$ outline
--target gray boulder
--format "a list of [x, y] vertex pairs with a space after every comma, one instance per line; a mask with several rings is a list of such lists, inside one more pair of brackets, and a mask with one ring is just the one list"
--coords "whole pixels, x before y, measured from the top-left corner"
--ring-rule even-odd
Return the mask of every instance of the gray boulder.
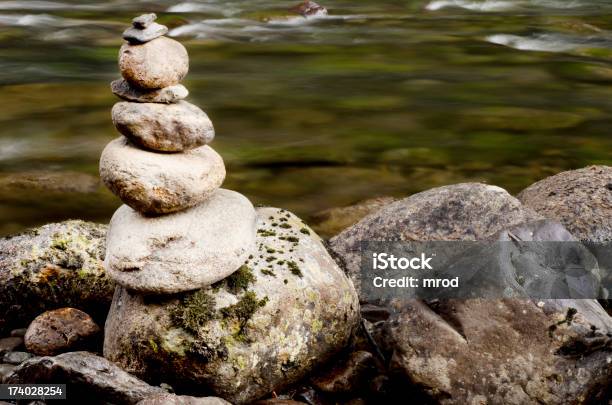
[[100, 175], [106, 186], [126, 204], [138, 211], [147, 214], [163, 214], [183, 210], [203, 202], [222, 184], [226, 174], [224, 164], [220, 155], [207, 145], [178, 154], [161, 154], [139, 149], [129, 142], [124, 136], [109, 143], [103, 151], [100, 160]]
[[5, 384], [32, 384], [57, 383], [69, 385], [69, 397], [71, 401], [89, 401], [93, 398], [107, 403], [131, 405], [155, 394], [161, 394], [166, 392], [158, 387], [151, 386], [124, 371], [110, 361], [88, 352], [71, 352], [52, 357], [39, 357], [31, 359], [22, 364], [6, 377]]
[[109, 226], [105, 266], [109, 276], [119, 284], [129, 289], [146, 293], [165, 294], [192, 290], [208, 286], [228, 276], [237, 270], [255, 250], [256, 216], [254, 208], [248, 199], [240, 194], [229, 190], [219, 189], [202, 203], [192, 208], [168, 215], [153, 217], [146, 217], [126, 206], [120, 207], [113, 216]]
[[421, 241], [444, 240], [478, 240], [485, 239], [508, 227], [533, 220], [542, 219], [539, 215], [521, 205], [518, 200], [499, 187], [475, 183], [466, 183], [436, 188], [422, 192], [388, 205], [364, 218], [356, 224], [348, 228], [330, 240], [329, 246], [331, 250], [342, 263], [359, 290], [359, 268], [361, 260], [361, 241]]
[[612, 242], [612, 167], [606, 166], [591, 166], [582, 169], [563, 172], [544, 179], [528, 187], [517, 196], [523, 204], [543, 216], [561, 222], [576, 238], [593, 242]]
[[163, 36], [142, 44], [133, 44], [127, 43], [122, 46], [119, 52], [119, 69], [124, 79], [134, 86], [143, 89], [159, 89], [179, 84], [182, 79], [187, 75], [189, 67], [189, 59], [185, 47], [177, 41]]
[[612, 320], [595, 300], [548, 300], [539, 302], [527, 300], [500, 300], [473, 299], [434, 302], [412, 301], [402, 303], [395, 314], [385, 325], [385, 345], [391, 349], [390, 369], [395, 378], [416, 384], [432, 398], [442, 404], [498, 403], [503, 404], [573, 404], [602, 403], [612, 377], [612, 363], [609, 358], [612, 345]]
[[181, 101], [171, 104], [120, 102], [115, 104], [112, 110], [112, 119], [115, 126], [120, 133], [124, 135], [134, 143], [146, 149], [165, 152], [177, 152], [192, 149], [210, 143], [214, 138], [215, 133], [212, 122], [204, 112], [198, 107], [185, 101]]
[[117, 96], [125, 100], [143, 103], [174, 103], [187, 97], [189, 93], [186, 87], [180, 84], [159, 89], [151, 90], [146, 91], [132, 86], [122, 78], [111, 82], [111, 91]]
[[358, 323], [358, 299], [352, 284], [327, 253], [320, 238], [298, 218], [286, 211], [272, 208], [260, 208], [258, 212], [256, 251], [236, 273], [211, 287], [186, 294], [171, 296], [142, 296], [118, 287], [107, 321], [103, 355], [126, 370], [144, 378], [172, 377], [171, 385], [191, 384], [210, 388], [215, 395], [238, 404], [247, 403], [295, 382], [346, 346]]
[[49, 224], [18, 235], [0, 240], [0, 331], [8, 331], [13, 328], [26, 325], [39, 314], [47, 310], [69, 306], [84, 310], [98, 320], [103, 320], [108, 310], [114, 289], [114, 283], [106, 276], [103, 265], [105, 246], [106, 225], [88, 223], [81, 221], [67, 221], [60, 223]]

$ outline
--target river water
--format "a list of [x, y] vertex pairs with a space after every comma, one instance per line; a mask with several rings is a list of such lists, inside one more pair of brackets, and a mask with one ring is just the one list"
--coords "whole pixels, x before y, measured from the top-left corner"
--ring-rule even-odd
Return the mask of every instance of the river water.
[[122, 31], [135, 14], [154, 11], [171, 30], [169, 34], [185, 44], [191, 56], [191, 71], [184, 84], [191, 90], [190, 98], [211, 116], [218, 136], [212, 146], [224, 156], [229, 174], [224, 187], [239, 190], [258, 204], [286, 207], [307, 219], [320, 210], [380, 195], [403, 196], [436, 186], [465, 181], [489, 182], [515, 192], [543, 177], [567, 169], [612, 162], [612, 1], [599, 0], [541, 0], [325, 1], [330, 16], [316, 19], [288, 18], [287, 10], [296, 2], [278, 1], [0, 1], [0, 227], [2, 235], [34, 225], [73, 217], [106, 222], [121, 202], [97, 183], [97, 162], [103, 146], [117, 135], [109, 118], [114, 99], [107, 84], [118, 75], [116, 60]]

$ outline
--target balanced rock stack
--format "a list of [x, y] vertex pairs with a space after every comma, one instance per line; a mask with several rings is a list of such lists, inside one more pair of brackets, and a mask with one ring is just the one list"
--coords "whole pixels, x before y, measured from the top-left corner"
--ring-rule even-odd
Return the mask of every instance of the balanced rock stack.
[[238, 193], [220, 188], [225, 176], [223, 160], [208, 144], [215, 137], [212, 123], [201, 109], [183, 100], [189, 92], [179, 83], [187, 74], [189, 62], [186, 50], [179, 42], [163, 36], [168, 28], [156, 23], [154, 13], [133, 19], [133, 26], [124, 33], [125, 43], [119, 52], [119, 67], [123, 78], [112, 83], [112, 91], [123, 100], [114, 106], [112, 112], [113, 123], [123, 136], [109, 143], [101, 155], [100, 174], [105, 184], [125, 203], [112, 217], [108, 232], [105, 265], [108, 275], [118, 284], [105, 327], [104, 356], [126, 370], [150, 382], [167, 382], [186, 392], [202, 386], [235, 403], [246, 403], [296, 381], [345, 346], [358, 325], [359, 315], [357, 294], [351, 282], [328, 254], [320, 238], [298, 218], [285, 210], [261, 208], [256, 211], [248, 199]]
[[225, 176], [224, 160], [207, 144], [214, 138], [214, 129], [208, 117], [200, 108], [181, 99], [189, 93], [179, 82], [186, 76], [189, 64], [186, 50], [179, 42], [163, 36], [168, 28], [154, 22], [155, 13], [133, 19], [133, 27], [124, 32], [125, 43], [119, 52], [119, 65], [123, 78], [111, 84], [112, 92], [127, 101], [118, 102], [112, 109], [113, 123], [123, 136], [108, 144], [101, 156], [100, 173], [105, 184], [126, 204], [116, 212], [111, 221], [107, 247], [106, 270], [115, 281], [133, 290], [149, 293], [173, 293], [191, 290], [209, 285], [226, 277], [238, 269], [253, 250], [255, 241], [255, 211], [250, 202], [240, 194], [220, 188]]

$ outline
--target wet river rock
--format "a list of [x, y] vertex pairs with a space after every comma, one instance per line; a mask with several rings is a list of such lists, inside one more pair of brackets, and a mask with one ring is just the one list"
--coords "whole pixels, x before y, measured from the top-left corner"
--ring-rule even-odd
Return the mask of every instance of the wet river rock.
[[106, 275], [103, 265], [107, 226], [79, 221], [65, 221], [67, 222], [49, 224], [11, 237], [0, 239], [0, 332], [7, 332], [13, 328], [28, 325], [33, 318], [47, 310], [69, 306], [83, 310], [99, 321], [105, 318], [114, 290], [114, 284]]
[[563, 172], [544, 179], [530, 186], [521, 192], [518, 197], [524, 204], [545, 217], [561, 222], [573, 235], [580, 239], [595, 242], [612, 242], [612, 167], [606, 166], [591, 166], [582, 169]]
[[140, 212], [148, 214], [160, 214], [174, 212], [194, 206], [203, 201], [215, 190], [220, 187], [225, 177], [225, 168], [221, 156], [207, 145], [178, 154], [163, 154], [142, 150], [134, 146], [124, 136], [109, 143], [102, 153], [100, 161], [100, 175], [106, 186], [126, 204]]
[[215, 134], [212, 122], [204, 112], [198, 107], [185, 101], [169, 104], [120, 102], [115, 104], [112, 110], [112, 118], [117, 130], [137, 145], [154, 151], [175, 152], [192, 149], [210, 143], [213, 139]]
[[107, 321], [104, 351], [105, 357], [138, 376], [155, 380], [156, 376], [170, 376], [176, 381], [167, 381], [177, 388], [181, 384], [207, 386], [216, 395], [236, 404], [248, 403], [303, 378], [311, 370], [345, 347], [358, 324], [358, 299], [352, 284], [327, 253], [320, 238], [298, 218], [284, 210], [263, 207], [257, 211], [257, 249], [242, 267], [228, 278], [208, 288], [189, 293], [172, 296], [143, 296], [118, 287]]
[[25, 336], [25, 345], [29, 352], [42, 356], [53, 355], [69, 351], [89, 349], [95, 349], [96, 339], [102, 330], [99, 327], [88, 314], [77, 309], [71, 308], [63, 308], [49, 311], [38, 316], [30, 325]]
[[158, 89], [179, 84], [182, 79], [187, 75], [189, 68], [189, 61], [187, 52], [184, 46], [177, 41], [166, 37], [160, 37], [142, 44], [124, 44], [119, 51], [119, 69], [124, 79], [134, 86], [143, 89]]
[[146, 217], [126, 206], [120, 207], [113, 216], [109, 225], [105, 266], [110, 277], [118, 283], [129, 289], [149, 293], [165, 294], [193, 290], [209, 285], [230, 275], [244, 263], [255, 248], [255, 211], [248, 199], [238, 193], [220, 188], [201, 204], [186, 210], [167, 215], [155, 217]]

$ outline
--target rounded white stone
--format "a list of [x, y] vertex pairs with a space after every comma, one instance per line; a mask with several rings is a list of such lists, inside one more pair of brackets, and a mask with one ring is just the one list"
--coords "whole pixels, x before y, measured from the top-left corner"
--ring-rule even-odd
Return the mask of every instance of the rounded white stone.
[[256, 219], [255, 209], [247, 198], [233, 191], [219, 189], [204, 202], [185, 211], [158, 217], [146, 217], [124, 205], [117, 210], [111, 220], [107, 237], [105, 268], [112, 280], [128, 289], [150, 294], [168, 294], [197, 289], [210, 285], [228, 276], [238, 269], [255, 249]]

